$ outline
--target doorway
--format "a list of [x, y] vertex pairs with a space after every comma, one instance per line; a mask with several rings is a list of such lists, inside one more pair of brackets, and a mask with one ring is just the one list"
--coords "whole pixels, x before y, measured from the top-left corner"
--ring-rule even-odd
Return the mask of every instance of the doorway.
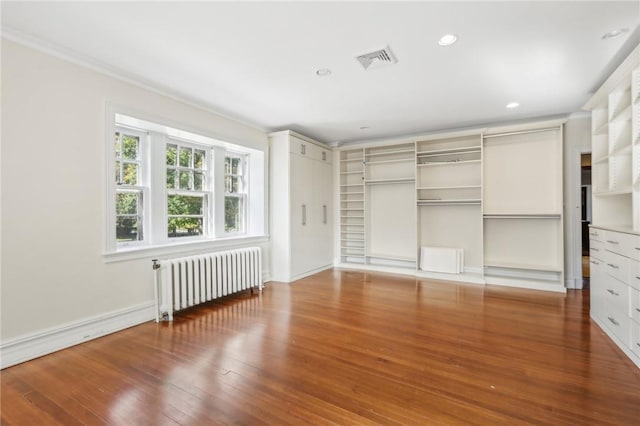
[[582, 279], [583, 289], [588, 289], [590, 282], [590, 270], [589, 247], [589, 227], [592, 218], [591, 197], [592, 193], [591, 180], [591, 153], [583, 153], [580, 158], [581, 162], [581, 226], [582, 241], [581, 243], [582, 259]]

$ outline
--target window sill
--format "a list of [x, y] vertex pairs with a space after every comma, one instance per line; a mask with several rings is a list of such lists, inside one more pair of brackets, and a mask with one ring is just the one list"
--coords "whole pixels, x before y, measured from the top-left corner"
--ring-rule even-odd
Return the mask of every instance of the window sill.
[[124, 248], [116, 252], [106, 253], [103, 256], [105, 263], [110, 263], [142, 259], [148, 259], [174, 257], [183, 256], [202, 253], [208, 251], [215, 251], [223, 249], [231, 249], [245, 247], [252, 244], [264, 243], [269, 241], [268, 236], [242, 236], [240, 237], [230, 237], [211, 240], [187, 241], [161, 245]]

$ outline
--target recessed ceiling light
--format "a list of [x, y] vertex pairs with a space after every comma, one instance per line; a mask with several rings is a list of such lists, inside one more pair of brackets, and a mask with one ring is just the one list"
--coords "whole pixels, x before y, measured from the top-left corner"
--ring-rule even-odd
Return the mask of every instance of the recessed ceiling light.
[[331, 70], [327, 68], [321, 68], [323, 69], [319, 69], [316, 71], [316, 75], [323, 77], [331, 75]]
[[438, 44], [441, 46], [449, 46], [453, 44], [457, 41], [457, 35], [453, 34], [446, 34], [439, 39]]
[[609, 32], [603, 35], [602, 38], [604, 40], [618, 37], [624, 33], [628, 32], [630, 30], [627, 28], [620, 28], [622, 29], [617, 29]]
[[520, 104], [517, 102], [511, 102], [507, 104], [506, 107], [507, 108], [511, 109], [519, 107]]

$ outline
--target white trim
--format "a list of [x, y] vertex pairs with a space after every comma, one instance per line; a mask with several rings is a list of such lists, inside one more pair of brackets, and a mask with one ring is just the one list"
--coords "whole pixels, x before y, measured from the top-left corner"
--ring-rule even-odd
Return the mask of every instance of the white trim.
[[155, 316], [153, 301], [145, 303], [83, 320], [65, 324], [35, 333], [22, 336], [5, 341], [0, 344], [0, 368], [5, 368], [72, 346], [149, 321], [153, 320]]
[[106, 263], [135, 260], [140, 259], [147, 259], [170, 256], [183, 256], [195, 254], [207, 251], [215, 251], [223, 249], [229, 249], [242, 248], [251, 245], [269, 242], [269, 236], [251, 236], [247, 237], [220, 238], [213, 240], [184, 241], [171, 244], [163, 244], [156, 246], [151, 246], [137, 247], [133, 249], [110, 253], [104, 253], [103, 258]]
[[616, 345], [639, 369], [640, 367], [640, 359], [628, 346], [628, 342], [624, 342], [620, 340], [616, 334], [609, 330], [605, 323], [597, 317], [591, 313], [590, 316], [591, 319]]
[[577, 146], [572, 148], [571, 153], [571, 160], [569, 168], [570, 177], [569, 175], [570, 190], [566, 204], [570, 211], [566, 212], [570, 224], [566, 252], [568, 256], [567, 262], [573, 266], [571, 269], [572, 276], [567, 277], [565, 272], [565, 284], [568, 289], [583, 289], [582, 274], [582, 256], [581, 252], [582, 242], [581, 216], [581, 154], [591, 153], [591, 146]]

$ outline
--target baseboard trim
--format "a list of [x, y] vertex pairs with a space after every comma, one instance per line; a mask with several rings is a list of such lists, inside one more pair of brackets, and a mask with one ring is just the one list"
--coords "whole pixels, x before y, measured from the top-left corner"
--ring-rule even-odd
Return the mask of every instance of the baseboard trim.
[[22, 336], [0, 343], [0, 368], [6, 368], [27, 361], [94, 339], [155, 319], [155, 306], [153, 301], [79, 321], [52, 328], [31, 334]]

